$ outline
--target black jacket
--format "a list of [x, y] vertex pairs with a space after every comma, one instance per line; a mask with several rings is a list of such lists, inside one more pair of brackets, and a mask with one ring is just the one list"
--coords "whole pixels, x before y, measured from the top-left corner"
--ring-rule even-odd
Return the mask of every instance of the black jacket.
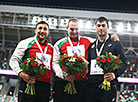
[[[101, 55], [105, 55], [107, 53], [105, 52], [110, 52], [114, 55], [116, 56], [120, 55], [120, 57], [123, 62], [121, 65], [121, 68], [118, 69], [113, 72], [115, 75], [115, 80], [112, 81], [117, 81], [117, 78], [125, 71], [127, 67], [126, 58], [124, 54], [122, 46], [120, 42], [118, 41], [113, 41], [109, 38], [111, 38], [109, 34], [109, 37], [105, 43], [104, 47], [101, 53]], [[90, 74], [90, 67], [91, 61], [92, 59], [96, 59], [97, 58], [96, 49], [96, 41], [99, 39], [96, 39], [95, 42], [91, 43], [88, 49], [88, 55], [89, 67], [89, 71], [87, 76], [88, 76], [89, 79], [91, 75]], [[99, 76], [97, 75], [92, 75], [94, 79], [94, 76]], [[98, 75], [101, 76], [102, 76], [102, 81], [103, 79], [103, 75]], [[96, 82], [97, 81], [99, 80], [95, 78]], [[99, 47], [99, 44], [98, 45]]]

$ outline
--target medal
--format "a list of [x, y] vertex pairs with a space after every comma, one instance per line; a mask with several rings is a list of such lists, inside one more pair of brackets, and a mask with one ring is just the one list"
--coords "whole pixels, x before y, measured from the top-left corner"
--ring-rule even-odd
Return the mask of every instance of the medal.
[[70, 44], [72, 49], [72, 53], [75, 54], [76, 53], [77, 55], [78, 50], [77, 52], [79, 44], [80, 41], [80, 37], [78, 37], [79, 39], [77, 46], [73, 46], [72, 41], [71, 43], [70, 37], [68, 37], [69, 41]]
[[45, 61], [45, 57], [46, 56], [42, 55], [41, 60]]

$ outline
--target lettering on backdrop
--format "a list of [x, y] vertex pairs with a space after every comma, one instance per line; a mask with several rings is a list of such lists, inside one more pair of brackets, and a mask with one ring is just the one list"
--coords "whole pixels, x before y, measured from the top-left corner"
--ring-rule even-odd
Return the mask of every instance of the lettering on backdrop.
[[57, 19], [52, 17], [47, 18], [45, 17], [34, 16], [32, 20], [32, 24], [34, 24], [34, 25], [40, 21], [45, 21], [46, 22], [51, 26], [52, 25], [57, 26]]

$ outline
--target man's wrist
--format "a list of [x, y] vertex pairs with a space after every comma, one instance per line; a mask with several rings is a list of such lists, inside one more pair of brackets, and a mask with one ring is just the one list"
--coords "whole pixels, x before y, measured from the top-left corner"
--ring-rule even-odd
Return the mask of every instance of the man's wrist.
[[21, 70], [18, 74], [18, 76], [22, 77], [21, 76], [22, 72]]

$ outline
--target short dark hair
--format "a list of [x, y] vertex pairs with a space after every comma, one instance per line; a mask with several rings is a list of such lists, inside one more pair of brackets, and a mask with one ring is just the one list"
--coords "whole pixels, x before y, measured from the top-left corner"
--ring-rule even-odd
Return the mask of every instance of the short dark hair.
[[69, 27], [69, 23], [72, 21], [73, 22], [78, 22], [80, 21], [76, 18], [71, 18], [70, 20], [69, 18], [68, 25]]
[[102, 16], [100, 17], [98, 17], [95, 23], [95, 26], [99, 20], [99, 22], [104, 22], [105, 21], [106, 22], [108, 27], [109, 27], [108, 21], [107, 18], [106, 18]]
[[49, 24], [44, 21], [41, 21], [37, 23], [35, 27], [35, 30], [39, 24], [46, 24], [48, 27], [49, 29]]

